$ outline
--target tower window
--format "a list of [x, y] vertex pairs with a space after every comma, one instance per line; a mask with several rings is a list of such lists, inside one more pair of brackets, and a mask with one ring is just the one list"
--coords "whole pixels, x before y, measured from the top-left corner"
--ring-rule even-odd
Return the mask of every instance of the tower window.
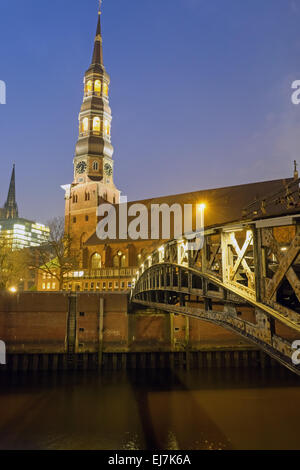
[[101, 82], [100, 80], [96, 80], [95, 82], [94, 89], [96, 94], [100, 96], [101, 92]]
[[73, 223], [76, 223], [77, 221], [76, 217], [73, 217]]
[[88, 118], [84, 118], [82, 122], [82, 131], [83, 133], [87, 133], [89, 129], [89, 120]]
[[89, 221], [89, 216], [87, 214], [85, 217], [86, 222], [87, 221]]
[[93, 162], [93, 169], [94, 171], [98, 171], [99, 167], [99, 166], [98, 162], [94, 161], [96, 162]]
[[85, 201], [89, 201], [90, 199], [90, 193], [85, 193]]
[[94, 117], [93, 122], [93, 132], [99, 134], [100, 132], [100, 118], [98, 117]]
[[108, 87], [107, 83], [104, 83], [103, 86], [103, 92], [105, 96], [108, 96]]
[[86, 85], [86, 93], [90, 93], [93, 92], [93, 82], [90, 80], [89, 80]]

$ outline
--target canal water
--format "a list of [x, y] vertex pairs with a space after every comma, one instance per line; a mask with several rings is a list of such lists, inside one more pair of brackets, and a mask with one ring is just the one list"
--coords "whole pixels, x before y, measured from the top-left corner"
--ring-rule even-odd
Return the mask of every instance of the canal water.
[[106, 372], [101, 377], [94, 373], [51, 374], [47, 373], [10, 375], [0, 374], [0, 449], [88, 449], [111, 450], [197, 450], [208, 449], [300, 449], [300, 379], [283, 368], [262, 370], [252, 369], [218, 369], [171, 372], [165, 371]]

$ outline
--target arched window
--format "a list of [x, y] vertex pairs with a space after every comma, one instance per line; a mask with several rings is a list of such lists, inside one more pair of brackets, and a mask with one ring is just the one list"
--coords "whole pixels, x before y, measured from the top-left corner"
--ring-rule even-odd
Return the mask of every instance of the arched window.
[[96, 94], [99, 95], [101, 94], [101, 82], [100, 80], [96, 80], [94, 85], [94, 89]]
[[83, 133], [87, 133], [89, 129], [89, 120], [87, 117], [83, 119], [82, 124], [82, 131]]
[[113, 267], [115, 268], [119, 268], [120, 266], [120, 257], [117, 255], [116, 254], [113, 258]]
[[86, 93], [90, 93], [93, 92], [93, 82], [90, 80], [89, 80], [86, 85]]
[[122, 268], [126, 267], [126, 257], [124, 254], [121, 258], [121, 266]]
[[98, 117], [94, 117], [93, 122], [93, 132], [99, 134], [100, 132], [100, 118]]
[[101, 255], [97, 253], [96, 253], [92, 256], [91, 261], [91, 268], [92, 270], [96, 270], [101, 268], [102, 262]]
[[99, 163], [96, 161], [94, 161], [93, 164], [93, 169], [94, 171], [98, 171], [99, 167]]
[[103, 86], [103, 92], [105, 96], [108, 96], [108, 87], [107, 83], [104, 83]]

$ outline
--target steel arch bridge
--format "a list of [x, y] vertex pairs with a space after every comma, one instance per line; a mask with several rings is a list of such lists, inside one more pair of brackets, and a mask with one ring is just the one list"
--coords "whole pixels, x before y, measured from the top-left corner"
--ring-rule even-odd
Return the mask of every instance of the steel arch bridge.
[[258, 220], [242, 221], [208, 229], [203, 232], [204, 241], [202, 248], [190, 250], [186, 239], [168, 241], [150, 255], [139, 268], [131, 294], [131, 302], [172, 313], [181, 314], [210, 322], [235, 332], [254, 344], [285, 366], [300, 376], [300, 365], [295, 365], [293, 359], [297, 354], [293, 346], [295, 340], [300, 340], [300, 282], [298, 276], [300, 269], [300, 213]]

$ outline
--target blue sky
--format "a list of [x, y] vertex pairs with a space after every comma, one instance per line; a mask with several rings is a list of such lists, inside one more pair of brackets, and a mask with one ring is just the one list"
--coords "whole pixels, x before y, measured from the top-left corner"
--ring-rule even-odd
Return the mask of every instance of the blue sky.
[[[110, 97], [113, 116], [112, 141], [115, 148], [115, 182], [130, 200], [291, 176], [293, 159], [300, 161], [300, 108], [291, 104], [291, 83], [300, 77], [300, 0], [104, 0], [102, 21], [105, 66], [111, 77]], [[22, 216], [43, 221], [64, 212], [64, 195], [59, 185], [72, 182], [72, 163], [78, 130], [78, 114], [81, 106], [83, 76], [90, 63], [97, 19], [97, 0], [0, 0], [0, 38], [1, 48], [0, 79], [7, 83], [7, 105], [0, 105], [0, 155], [1, 161], [0, 184], [0, 205], [5, 201], [12, 164], [16, 162], [18, 202]]]

